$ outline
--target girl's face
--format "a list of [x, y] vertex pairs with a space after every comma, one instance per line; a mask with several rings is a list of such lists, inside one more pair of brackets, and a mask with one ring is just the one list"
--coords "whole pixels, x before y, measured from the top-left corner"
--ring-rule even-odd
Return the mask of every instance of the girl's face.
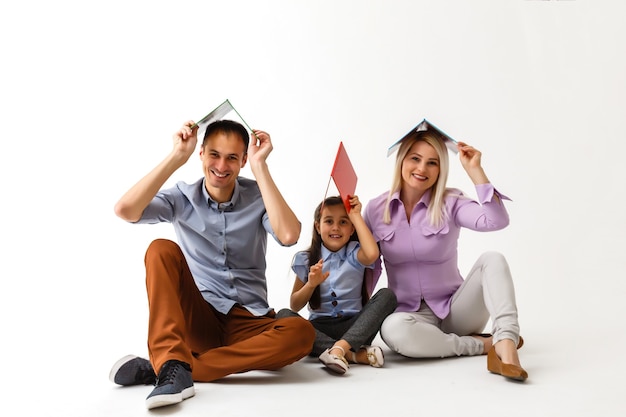
[[316, 224], [316, 230], [320, 235], [323, 243], [326, 248], [334, 252], [338, 251], [347, 244], [355, 229], [349, 218], [342, 203], [338, 205], [326, 206], [322, 207], [320, 222]]
[[407, 187], [422, 194], [436, 183], [440, 170], [439, 158], [437, 152], [431, 145], [424, 141], [416, 141], [412, 146], [402, 162], [402, 169], [403, 188]]

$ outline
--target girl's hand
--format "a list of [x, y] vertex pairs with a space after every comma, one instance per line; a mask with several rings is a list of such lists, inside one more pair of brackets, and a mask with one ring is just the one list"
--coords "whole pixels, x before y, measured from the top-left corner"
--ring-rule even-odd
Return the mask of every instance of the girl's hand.
[[328, 278], [330, 272], [322, 272], [323, 265], [323, 261], [321, 258], [317, 263], [310, 267], [308, 278], [308, 282], [315, 287], [319, 286], [323, 282]]
[[349, 217], [353, 214], [355, 214], [360, 215], [362, 207], [362, 205], [358, 197], [359, 196], [353, 195], [355, 196], [349, 196], [350, 210], [349, 214], [348, 212]]

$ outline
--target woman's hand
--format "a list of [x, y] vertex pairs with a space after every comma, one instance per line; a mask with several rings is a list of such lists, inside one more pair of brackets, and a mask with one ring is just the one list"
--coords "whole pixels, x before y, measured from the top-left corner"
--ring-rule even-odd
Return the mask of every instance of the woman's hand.
[[472, 181], [475, 185], [489, 183], [489, 181], [481, 165], [481, 152], [475, 148], [463, 142], [458, 142], [459, 158], [462, 165]]
[[463, 142], [458, 142], [459, 158], [465, 170], [468, 171], [468, 170], [481, 167], [481, 152], [475, 148]]

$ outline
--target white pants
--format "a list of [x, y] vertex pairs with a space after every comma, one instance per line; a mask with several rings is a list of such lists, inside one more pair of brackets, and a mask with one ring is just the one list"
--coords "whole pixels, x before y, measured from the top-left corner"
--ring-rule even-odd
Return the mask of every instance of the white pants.
[[428, 358], [483, 354], [484, 347], [483, 342], [469, 335], [483, 332], [490, 317], [492, 321], [493, 343], [510, 338], [517, 346], [519, 339], [519, 328], [514, 287], [509, 267], [503, 255], [497, 252], [488, 252], [481, 255], [462, 284], [452, 297], [450, 313], [445, 319], [439, 319], [423, 300], [418, 312], [397, 312], [388, 316], [383, 323], [380, 331], [382, 339], [392, 350], [404, 356], [418, 358]]

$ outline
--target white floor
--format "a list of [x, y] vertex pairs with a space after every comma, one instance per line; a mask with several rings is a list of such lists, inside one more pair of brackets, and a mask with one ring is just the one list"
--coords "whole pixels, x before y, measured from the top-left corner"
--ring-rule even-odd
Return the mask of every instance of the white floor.
[[[0, 80], [2, 204], [2, 248], [0, 264], [0, 390], [5, 416], [116, 417], [151, 415], [273, 417], [435, 416], [626, 417], [626, 256], [626, 217], [624, 213], [626, 74], [624, 1], [425, 1], [205, 1], [158, 2], [153, 1], [23, 1], [3, 2], [0, 29], [3, 64]], [[228, 97], [254, 126], [270, 131], [275, 149], [270, 157], [272, 175], [308, 231], [313, 209], [323, 196], [338, 140], [344, 140], [359, 176], [357, 192], [363, 203], [388, 188], [393, 162], [384, 156], [388, 145], [425, 116], [481, 149], [490, 179], [510, 197], [511, 227], [495, 234], [464, 233], [459, 250], [464, 274], [483, 250], [501, 250], [508, 258], [514, 275], [524, 345], [519, 355], [531, 378], [521, 385], [487, 373], [485, 356], [417, 361], [388, 354], [384, 369], [355, 365], [345, 377], [330, 376], [315, 359], [306, 359], [278, 371], [232, 375], [218, 382], [196, 384], [196, 396], [174, 407], [148, 411], [143, 403], [151, 387], [117, 387], [107, 379], [111, 365], [126, 353], [145, 355], [147, 311], [142, 257], [151, 238], [172, 237], [170, 225], [131, 227], [114, 216], [113, 205], [124, 191], [169, 151], [171, 134], [186, 119], [200, 117]], [[268, 244], [269, 305], [286, 307], [294, 279], [287, 274], [293, 253], [308, 243], [304, 233], [298, 247], [281, 248]], [[474, 195], [471, 183], [458, 163], [453, 165], [449, 184]], [[195, 181], [201, 173], [197, 155], [170, 180]]]
[[425, 360], [410, 360], [391, 353], [386, 348], [386, 362], [383, 368], [378, 369], [363, 365], [352, 365], [348, 374], [341, 376], [328, 373], [315, 358], [306, 358], [277, 372], [252, 372], [230, 376], [218, 382], [195, 384], [196, 395], [178, 405], [150, 411], [145, 409], [144, 400], [151, 390], [151, 386], [119, 387], [108, 381], [108, 370], [117, 357], [99, 358], [72, 366], [66, 363], [59, 377], [46, 373], [36, 386], [43, 389], [49, 381], [55, 393], [49, 402], [43, 399], [51, 393], [35, 392], [31, 402], [24, 404], [25, 415], [94, 416], [178, 415], [191, 416], [331, 416], [376, 415], [418, 416], [433, 415], [494, 416], [498, 413], [509, 416], [626, 416], [626, 394], [621, 376], [626, 372], [625, 362], [620, 355], [624, 344], [624, 338], [612, 344], [605, 339], [601, 342], [593, 332], [570, 333], [545, 328], [531, 330], [524, 334], [526, 343], [520, 351], [521, 361], [531, 377], [524, 383], [512, 382], [486, 371], [486, 356]]

